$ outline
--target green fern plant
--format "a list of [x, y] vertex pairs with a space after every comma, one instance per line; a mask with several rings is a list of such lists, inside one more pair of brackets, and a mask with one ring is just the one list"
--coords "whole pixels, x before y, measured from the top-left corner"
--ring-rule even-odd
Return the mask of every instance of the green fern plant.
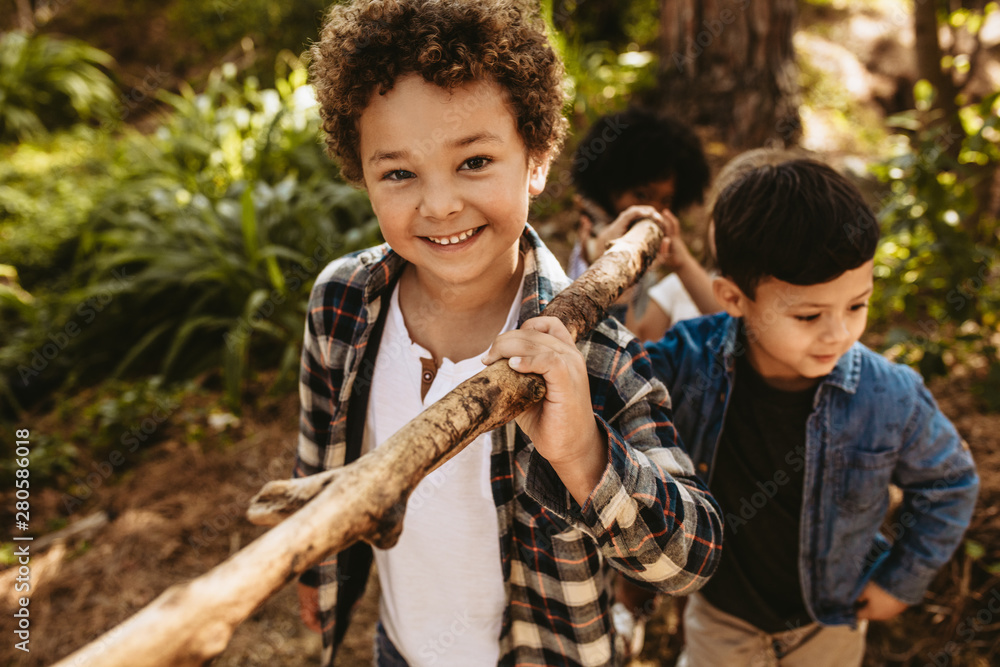
[[109, 120], [119, 112], [118, 90], [105, 70], [114, 62], [108, 54], [79, 40], [57, 39], [40, 34], [30, 35], [17, 31], [0, 34], [0, 141], [21, 141], [40, 138], [52, 130], [69, 126], [80, 122]]
[[260, 90], [253, 78], [239, 84], [231, 67], [212, 74], [205, 93], [163, 94], [174, 114], [151, 138], [135, 138], [132, 175], [93, 210], [79, 245], [81, 289], [75, 298], [83, 304], [103, 293], [111, 296], [102, 313], [79, 339], [89, 353], [76, 372], [157, 372], [169, 378], [189, 377], [210, 368], [222, 368], [231, 408], [238, 408], [239, 393], [250, 367], [277, 365], [284, 379], [294, 378], [309, 288], [319, 269], [337, 255], [378, 242], [377, 226], [365, 194], [340, 181], [336, 167], [324, 156], [319, 140], [318, 116], [304, 68], [290, 56], [281, 61], [287, 71], [274, 89]]

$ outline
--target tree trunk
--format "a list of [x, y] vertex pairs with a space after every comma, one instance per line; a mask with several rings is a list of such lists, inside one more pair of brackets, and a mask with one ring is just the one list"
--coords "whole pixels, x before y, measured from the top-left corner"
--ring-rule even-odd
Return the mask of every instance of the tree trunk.
[[32, 8], [30, 0], [16, 0], [17, 12], [17, 29], [29, 34], [33, 34], [35, 30], [34, 12]]
[[938, 4], [935, 0], [914, 0], [914, 38], [918, 68], [918, 76], [929, 81], [938, 93], [933, 106], [943, 110], [948, 118], [957, 118], [957, 105], [955, 99], [959, 92], [950, 74], [942, 69], [942, 61], [944, 53], [940, 44], [937, 12]]
[[[919, 77], [930, 82], [936, 92], [932, 107], [941, 112], [940, 117], [929, 120], [929, 126], [942, 128], [936, 147], [948, 154], [956, 164], [966, 135], [959, 114], [959, 105], [957, 99], [961, 91], [950, 70], [943, 69], [942, 60], [945, 54], [940, 41], [938, 16], [939, 4], [938, 0], [914, 0], [914, 20], [915, 42]], [[991, 198], [992, 175], [988, 167], [981, 170], [983, 178], [973, 185], [976, 199], [976, 211], [962, 219], [962, 227], [975, 242], [983, 242], [987, 237], [980, 228], [981, 219], [987, 213]]]
[[743, 149], [764, 146], [787, 147], [796, 143], [802, 134], [798, 108], [800, 100], [792, 39], [797, 17], [796, 0], [661, 0], [660, 106], [689, 123], [718, 128], [721, 139], [734, 148]]

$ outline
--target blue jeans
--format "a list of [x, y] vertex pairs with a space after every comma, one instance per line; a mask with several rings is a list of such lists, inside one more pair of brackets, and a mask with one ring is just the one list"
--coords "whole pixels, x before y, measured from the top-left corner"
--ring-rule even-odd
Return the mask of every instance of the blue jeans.
[[374, 642], [373, 663], [375, 667], [408, 667], [408, 663], [399, 652], [388, 637], [381, 622], [377, 622]]

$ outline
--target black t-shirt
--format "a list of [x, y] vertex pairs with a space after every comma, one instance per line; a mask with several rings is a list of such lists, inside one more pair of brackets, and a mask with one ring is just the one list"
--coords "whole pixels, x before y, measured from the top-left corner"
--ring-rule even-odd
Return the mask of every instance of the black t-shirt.
[[725, 515], [724, 543], [718, 570], [702, 590], [702, 595], [714, 606], [751, 624], [768, 633], [785, 631], [811, 622], [804, 602], [798, 565], [801, 511], [803, 496], [806, 424], [813, 407], [816, 388], [792, 392], [782, 391], [769, 386], [750, 364], [744, 354], [737, 359], [734, 385], [715, 458], [715, 464], [709, 486]]

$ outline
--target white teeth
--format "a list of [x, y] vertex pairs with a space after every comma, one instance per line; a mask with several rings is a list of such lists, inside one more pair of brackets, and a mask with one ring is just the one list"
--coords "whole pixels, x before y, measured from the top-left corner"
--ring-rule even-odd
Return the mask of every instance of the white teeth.
[[443, 245], [456, 244], [472, 236], [477, 230], [475, 229], [469, 229], [457, 235], [453, 235], [449, 237], [443, 237], [437, 238], [428, 236], [427, 238], [431, 241], [438, 244]]

